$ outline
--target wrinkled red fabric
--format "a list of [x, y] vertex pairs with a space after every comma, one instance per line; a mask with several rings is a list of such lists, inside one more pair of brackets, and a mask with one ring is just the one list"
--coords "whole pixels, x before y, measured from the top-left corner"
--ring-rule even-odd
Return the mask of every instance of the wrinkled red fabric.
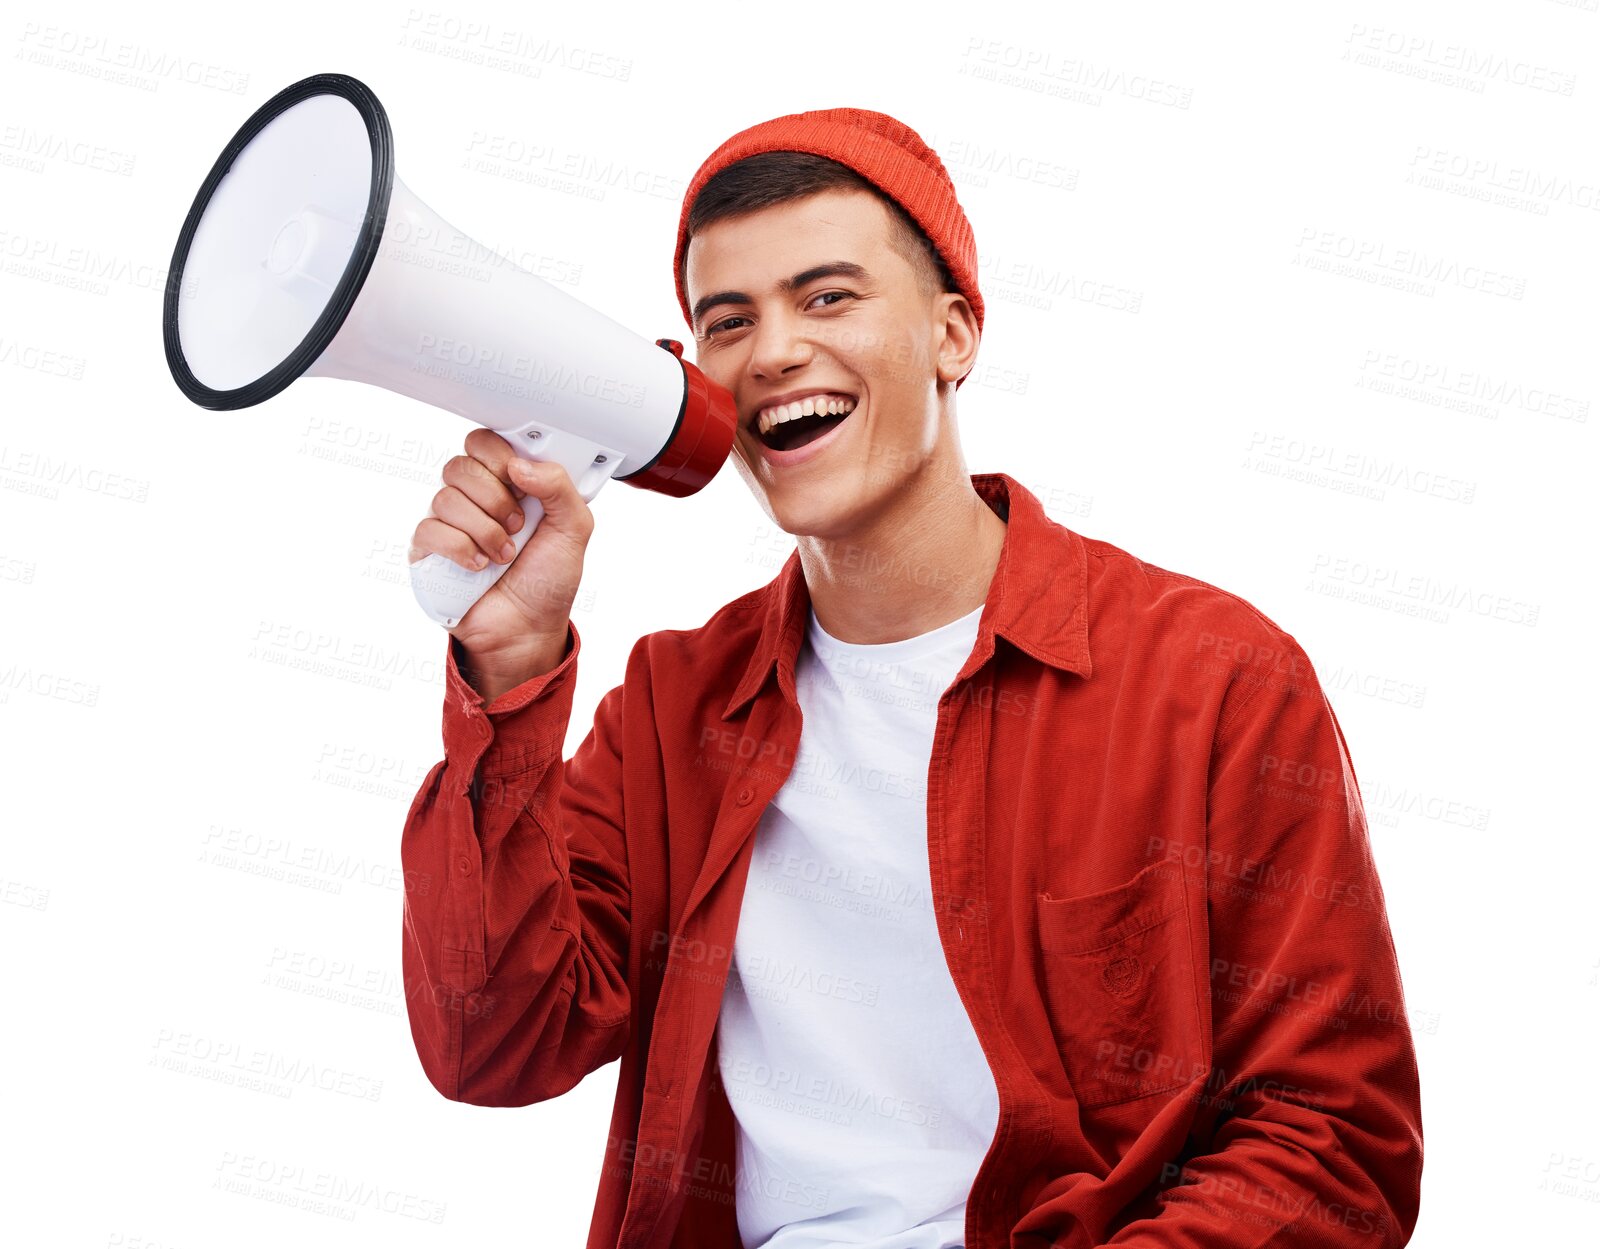
[[[971, 655], [941, 699], [927, 782], [927, 835], [934, 908], [949, 969], [997, 1082], [999, 1126], [969, 1192], [967, 1249], [1402, 1246], [1418, 1217], [1422, 1152], [1419, 1079], [1396, 958], [1354, 768], [1339, 723], [1300, 644], [1242, 598], [1059, 525], [1006, 473], [970, 478], [1008, 528]], [[588, 1248], [737, 1249], [732, 1113], [718, 1077], [715, 1032], [757, 821], [793, 766], [802, 723], [793, 681], [810, 599], [796, 553], [771, 582], [723, 606], [701, 626], [640, 637], [572, 759], [562, 760], [581, 642], [574, 625], [560, 666], [485, 703], [461, 676], [449, 638], [441, 762], [426, 777], [403, 827], [403, 970], [412, 1035], [425, 1075], [444, 1097], [481, 1106], [524, 1106], [561, 1095], [603, 1064], [622, 1059]]]

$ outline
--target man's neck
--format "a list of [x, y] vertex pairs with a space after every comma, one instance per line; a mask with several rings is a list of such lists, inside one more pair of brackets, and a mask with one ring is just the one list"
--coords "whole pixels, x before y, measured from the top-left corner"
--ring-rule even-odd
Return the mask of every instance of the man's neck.
[[917, 636], [960, 618], [983, 604], [999, 561], [1007, 526], [974, 489], [966, 472], [933, 495], [912, 490], [899, 509], [882, 517], [867, 531], [839, 541], [802, 535], [796, 540], [812, 606], [824, 631], [843, 642], [878, 645]]

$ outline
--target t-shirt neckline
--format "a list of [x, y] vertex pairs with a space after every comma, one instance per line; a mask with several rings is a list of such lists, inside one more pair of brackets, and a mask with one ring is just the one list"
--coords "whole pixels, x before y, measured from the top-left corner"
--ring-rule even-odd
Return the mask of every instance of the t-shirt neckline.
[[926, 632], [907, 638], [883, 643], [867, 644], [846, 642], [831, 635], [821, 626], [813, 607], [808, 609], [808, 636], [814, 648], [821, 653], [884, 662], [898, 662], [918, 658], [938, 651], [960, 639], [974, 636], [985, 605], [981, 603], [963, 616]]

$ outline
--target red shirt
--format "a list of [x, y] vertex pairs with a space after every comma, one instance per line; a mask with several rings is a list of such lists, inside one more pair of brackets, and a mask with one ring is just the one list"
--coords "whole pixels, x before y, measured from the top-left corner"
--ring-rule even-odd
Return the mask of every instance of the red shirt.
[[[971, 483], [1008, 526], [971, 655], [941, 699], [928, 776], [927, 835], [937, 924], [951, 974], [997, 1082], [999, 1126], [968, 1195], [965, 1249], [1395, 1246], [1407, 1243], [1418, 1213], [1422, 1151], [1419, 1081], [1400, 977], [1354, 769], [1336, 718], [1299, 643], [1242, 598], [1061, 526], [1009, 475], [989, 472]], [[719, 1080], [715, 1031], [757, 822], [793, 766], [802, 723], [793, 680], [810, 600], [796, 552], [771, 582], [723, 606], [703, 626], [642, 636], [572, 759], [562, 760], [581, 642], [574, 625], [560, 666], [485, 703], [462, 678], [449, 640], [442, 761], [429, 772], [405, 822], [403, 967], [413, 1039], [426, 1075], [444, 1097], [483, 1106], [522, 1106], [561, 1095], [602, 1064], [622, 1059], [588, 1249], [737, 1249], [732, 1115]]]

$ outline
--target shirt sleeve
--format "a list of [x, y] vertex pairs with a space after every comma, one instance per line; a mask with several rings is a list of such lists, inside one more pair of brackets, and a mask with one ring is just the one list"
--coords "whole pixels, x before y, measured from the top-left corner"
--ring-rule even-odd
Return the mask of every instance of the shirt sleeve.
[[1150, 1217], [1130, 1222], [1104, 1243], [1134, 1249], [1181, 1246], [1248, 1249], [1401, 1246], [1408, 1242], [1419, 1210], [1422, 1148], [1419, 1078], [1398, 965], [1354, 769], [1341, 728], [1302, 648], [1282, 634], [1288, 662], [1265, 678], [1235, 681], [1224, 701], [1210, 764], [1207, 811], [1213, 1055], [1210, 1130], [1167, 1167]]
[[628, 1035], [631, 1005], [627, 979], [630, 897], [622, 818], [624, 685], [608, 691], [597, 708], [593, 727], [571, 760], [562, 762], [581, 640], [570, 621], [567, 652], [557, 667], [504, 693], [487, 706], [457, 668], [454, 638], [446, 638], [446, 687], [442, 728], [445, 758], [429, 772], [408, 813], [400, 847], [405, 884], [402, 961], [408, 1013], [416, 1051], [430, 1083], [446, 1098], [483, 1106], [521, 1106], [555, 1097], [622, 1053]]

